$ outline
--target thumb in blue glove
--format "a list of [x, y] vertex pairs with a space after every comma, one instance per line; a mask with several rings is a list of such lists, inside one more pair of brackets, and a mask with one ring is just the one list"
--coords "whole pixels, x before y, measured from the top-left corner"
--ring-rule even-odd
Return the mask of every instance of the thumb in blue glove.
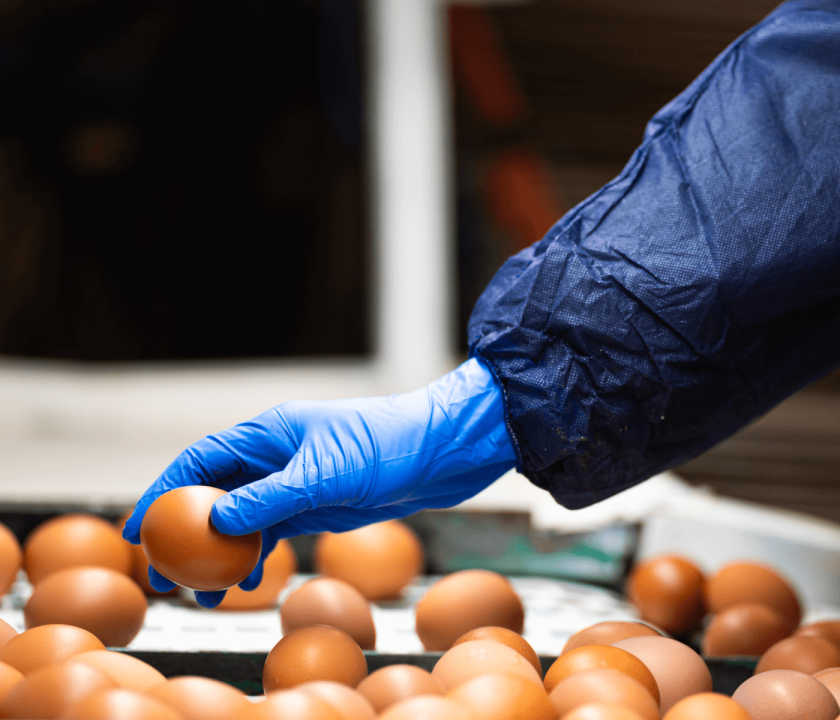
[[[158, 496], [174, 488], [192, 484], [211, 484], [231, 492], [215, 502], [210, 519], [220, 532], [238, 536], [259, 530], [264, 534], [261, 563], [240, 586], [245, 590], [256, 588], [262, 576], [262, 561], [280, 538], [324, 532], [341, 532], [372, 523], [406, 516], [422, 509], [450, 507], [480, 492], [515, 464], [516, 456], [505, 424], [502, 391], [489, 370], [475, 358], [419, 391], [391, 396], [324, 402], [290, 401], [221, 433], [207, 437], [184, 451], [143, 495], [124, 529], [124, 538], [138, 544], [140, 524], [147, 508]], [[196, 593], [200, 603], [211, 608], [223, 599], [224, 593]], [[167, 590], [175, 586], [150, 567], [150, 580], [156, 589]]]

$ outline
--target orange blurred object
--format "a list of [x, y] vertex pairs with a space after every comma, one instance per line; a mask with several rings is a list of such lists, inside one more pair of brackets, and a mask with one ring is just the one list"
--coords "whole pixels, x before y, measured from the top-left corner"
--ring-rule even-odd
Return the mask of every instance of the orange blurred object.
[[628, 580], [627, 595], [640, 612], [642, 618], [653, 623], [672, 634], [682, 633], [697, 626], [705, 614], [703, 591], [704, 577], [698, 565], [687, 558], [677, 555], [660, 555], [640, 562], [633, 569]]
[[461, 684], [450, 691], [446, 696], [467, 708], [474, 717], [484, 720], [557, 720], [558, 713], [545, 691], [534, 683], [519, 676], [507, 674], [485, 674]]
[[582, 671], [607, 668], [617, 670], [631, 677], [642, 684], [651, 694], [658, 704], [660, 700], [660, 692], [654, 676], [644, 663], [631, 653], [616, 647], [604, 645], [591, 645], [579, 647], [558, 657], [546, 674], [544, 684], [547, 692], [551, 692], [557, 684], [571, 675]]
[[597, 702], [608, 702], [622, 705], [636, 712], [646, 720], [658, 720], [660, 716], [659, 705], [650, 693], [642, 684], [625, 674], [613, 669], [598, 669], [584, 671], [568, 676], [556, 686], [549, 696], [562, 719], [566, 713], [580, 706]]
[[240, 690], [226, 683], [207, 678], [194, 676], [182, 676], [172, 678], [149, 689], [147, 695], [160, 701], [190, 720], [235, 720], [240, 717], [246, 715], [251, 706], [245, 694]]
[[565, 654], [578, 647], [586, 645], [610, 645], [621, 640], [633, 637], [648, 636], [661, 637], [662, 635], [654, 629], [642, 623], [621, 621], [604, 621], [585, 628], [571, 636], [564, 647], [561, 654]]
[[93, 634], [83, 629], [66, 625], [45, 625], [27, 630], [12, 638], [0, 648], [0, 662], [5, 662], [26, 675], [48, 665], [60, 663], [78, 654], [93, 650], [105, 650], [103, 643]]
[[6, 663], [0, 662], [0, 702], [12, 688], [24, 679], [24, 675], [17, 669]]
[[221, 610], [249, 610], [268, 609], [275, 606], [280, 593], [286, 585], [289, 579], [297, 571], [297, 561], [293, 548], [287, 540], [280, 539], [274, 550], [265, 558], [263, 568], [263, 575], [260, 585], [252, 591], [246, 591], [237, 586], [228, 589], [223, 599], [216, 609]]
[[511, 126], [524, 117], [527, 109], [526, 101], [519, 87], [499, 37], [486, 10], [472, 5], [454, 5], [449, 8], [449, 27], [450, 49], [455, 77], [465, 90], [478, 113], [489, 123], [497, 127]]
[[840, 647], [829, 641], [820, 637], [799, 636], [786, 638], [772, 645], [761, 657], [755, 669], [755, 675], [772, 670], [794, 670], [810, 675], [825, 669], [840, 666]]
[[[12, 586], [22, 565], [22, 551], [16, 537], [6, 525], [0, 523], [0, 596], [4, 595]], [[2, 634], [0, 634], [0, 641], [2, 641]]]
[[518, 653], [510, 648], [494, 641], [479, 640], [463, 643], [445, 653], [437, 662], [431, 674], [440, 681], [447, 691], [475, 677], [491, 673], [513, 674], [521, 677], [542, 687], [542, 680], [530, 663]]
[[664, 716], [663, 720], [753, 720], [752, 715], [741, 705], [727, 696], [717, 693], [700, 693], [685, 698], [673, 706]]
[[565, 207], [559, 187], [553, 177], [548, 161], [543, 157], [529, 150], [517, 149], [498, 154], [489, 162], [485, 176], [485, 193], [487, 208], [494, 221], [513, 242], [510, 250], [515, 253], [541, 239], [565, 212]]
[[474, 640], [490, 640], [506, 645], [520, 654], [534, 667], [541, 678], [543, 673], [539, 657], [534, 649], [520, 634], [506, 628], [491, 626], [486, 626], [469, 631], [456, 640], [451, 647], [454, 647], [462, 643]]
[[722, 567], [707, 579], [704, 590], [706, 605], [710, 613], [716, 614], [732, 605], [749, 602], [766, 605], [777, 610], [789, 621], [791, 632], [798, 627], [801, 620], [802, 610], [796, 593], [792, 585], [774, 569], [760, 563], [744, 561], [731, 563]]
[[105, 673], [121, 688], [144, 692], [157, 685], [165, 682], [166, 678], [154, 667], [138, 659], [124, 653], [105, 650], [94, 650], [73, 656], [73, 661], [87, 664]]
[[761, 655], [771, 646], [789, 635], [790, 630], [789, 621], [773, 608], [755, 603], [743, 603], [727, 607], [712, 618], [705, 631], [702, 646], [703, 655], [711, 656]]
[[357, 691], [367, 699], [378, 713], [382, 713], [386, 708], [400, 701], [419, 695], [444, 695], [445, 689], [440, 681], [427, 671], [419, 667], [403, 664], [395, 664], [383, 667], [370, 674], [357, 687]]
[[840, 705], [840, 667], [832, 667], [813, 673], [812, 677], [817, 680], [828, 689]]
[[476, 720], [463, 705], [445, 697], [430, 695], [432, 696], [418, 696], [396, 703], [379, 716], [379, 720]]
[[321, 574], [349, 583], [370, 600], [385, 600], [399, 597], [403, 589], [411, 583], [422, 571], [424, 556], [422, 545], [412, 530], [404, 523], [395, 520], [369, 525], [338, 534], [323, 533], [316, 542], [313, 556], [316, 569]]
[[324, 701], [341, 714], [343, 720], [375, 720], [377, 714], [370, 702], [359, 692], [341, 683], [326, 681], [315, 681], [296, 686], [295, 690], [312, 694]]
[[7, 642], [11, 639], [19, 634], [13, 627], [6, 622], [0, 619], [0, 648]]
[[822, 637], [840, 646], [840, 620], [830, 620], [806, 624], [799, 627], [794, 634], [796, 636], [811, 636]]
[[578, 707], [562, 716], [561, 720], [644, 720], [640, 714], [622, 705], [614, 703], [590, 703]]
[[173, 709], [159, 701], [144, 694], [128, 690], [119, 689], [94, 693], [73, 704], [61, 717], [65, 720], [183, 720], [182, 716]]
[[44, 667], [28, 675], [8, 692], [0, 703], [0, 717], [21, 719], [30, 718], [41, 720], [58, 717], [74, 703], [93, 693], [117, 688], [115, 683], [101, 671], [84, 664], [71, 661]]

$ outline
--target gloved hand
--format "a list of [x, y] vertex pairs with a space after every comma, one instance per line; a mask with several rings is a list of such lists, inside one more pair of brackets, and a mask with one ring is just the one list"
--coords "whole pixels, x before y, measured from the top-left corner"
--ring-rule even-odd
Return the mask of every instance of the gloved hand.
[[[215, 502], [210, 519], [220, 532], [237, 536], [262, 530], [263, 550], [259, 565], [240, 586], [247, 591], [256, 587], [262, 578], [262, 561], [281, 538], [313, 533], [345, 531], [371, 523], [402, 517], [426, 508], [450, 507], [476, 494], [515, 465], [516, 456], [505, 424], [502, 391], [489, 370], [474, 358], [423, 389], [400, 395], [325, 402], [292, 401], [278, 406], [244, 423], [199, 441], [183, 452], [142, 496], [122, 533], [128, 541], [138, 545], [141, 521], [149, 505], [160, 495], [179, 486], [209, 483], [230, 492]], [[224, 592], [196, 594], [200, 604], [212, 608], [225, 597]], [[170, 590], [174, 585], [150, 567], [150, 582], [159, 591]]]

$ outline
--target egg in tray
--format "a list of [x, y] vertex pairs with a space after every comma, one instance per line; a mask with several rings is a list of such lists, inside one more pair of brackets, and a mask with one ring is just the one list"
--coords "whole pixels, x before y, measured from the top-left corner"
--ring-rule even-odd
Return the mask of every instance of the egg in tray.
[[[267, 557], [261, 588], [249, 593], [234, 587], [217, 610], [200, 609], [187, 589], [161, 597], [145, 583], [148, 562], [142, 550], [123, 541], [118, 525], [91, 515], [71, 514], [50, 519], [31, 531], [21, 550], [13, 533], [0, 526], [0, 717], [203, 717], [447, 719], [637, 720], [641, 718], [755, 720], [795, 717], [834, 720], [840, 712], [840, 620], [801, 624], [802, 610], [795, 589], [772, 568], [751, 562], [734, 563], [707, 577], [688, 557], [660, 556], [636, 565], [627, 581], [628, 600], [607, 589], [541, 578], [509, 577], [483, 569], [464, 570], [441, 577], [423, 576], [423, 548], [405, 524], [393, 521], [318, 539], [313, 550], [316, 575], [297, 574], [294, 550], [285, 540]], [[696, 649], [731, 659], [702, 658]]]

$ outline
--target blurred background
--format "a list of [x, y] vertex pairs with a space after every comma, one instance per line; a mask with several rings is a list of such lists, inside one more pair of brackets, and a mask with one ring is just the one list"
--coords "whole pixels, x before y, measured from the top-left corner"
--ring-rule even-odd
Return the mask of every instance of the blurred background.
[[[465, 324], [476, 298], [506, 257], [539, 239], [560, 216], [618, 174], [641, 139], [645, 123], [734, 39], [776, 7], [776, 0], [676, 3], [665, 0], [547, 0], [470, 4], [409, 0], [160, 1], [6, 0], [0, 7], [0, 499], [8, 502], [75, 501], [130, 504], [186, 444], [291, 398], [327, 398], [413, 389], [453, 367], [466, 356]], [[796, 396], [730, 440], [675, 471], [686, 481], [731, 496], [840, 522], [840, 376], [834, 374]]]

